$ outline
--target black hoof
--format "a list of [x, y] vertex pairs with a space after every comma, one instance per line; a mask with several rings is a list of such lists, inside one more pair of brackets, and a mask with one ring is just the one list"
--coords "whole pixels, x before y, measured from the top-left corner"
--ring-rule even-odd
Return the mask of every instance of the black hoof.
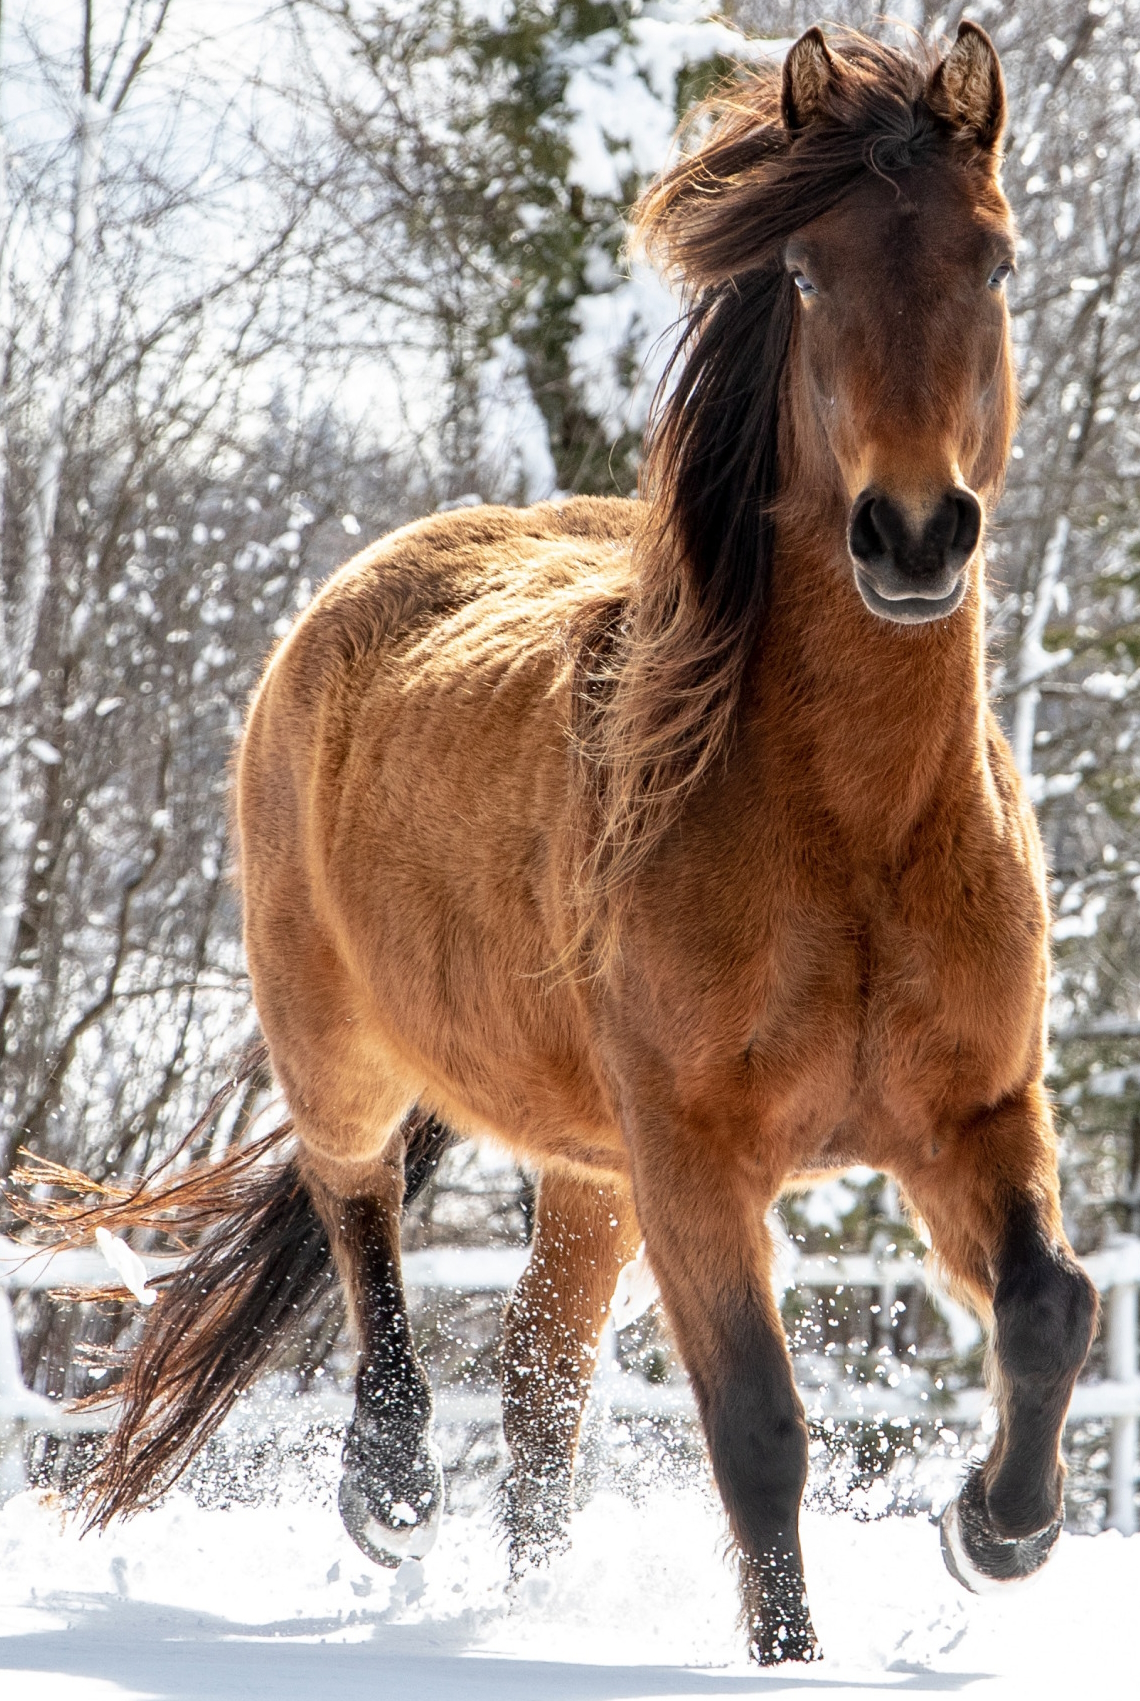
[[398, 1457], [392, 1445], [354, 1419], [347, 1433], [343, 1453], [343, 1470], [338, 1497], [340, 1516], [349, 1535], [365, 1555], [378, 1565], [396, 1569], [405, 1559], [422, 1559], [436, 1540], [444, 1506], [444, 1483], [440, 1456], [426, 1436], [412, 1458]]
[[772, 1666], [792, 1662], [809, 1663], [821, 1660], [823, 1655], [809, 1620], [807, 1623], [782, 1624], [772, 1629], [752, 1633], [749, 1643], [749, 1658], [761, 1666]]
[[941, 1519], [941, 1544], [944, 1561], [952, 1576], [971, 1593], [986, 1593], [1031, 1576], [1044, 1565], [1061, 1532], [1063, 1520], [1059, 1517], [1040, 1531], [1021, 1538], [1002, 1537], [994, 1527], [988, 1510], [981, 1468], [972, 1468], [958, 1497], [948, 1505]]

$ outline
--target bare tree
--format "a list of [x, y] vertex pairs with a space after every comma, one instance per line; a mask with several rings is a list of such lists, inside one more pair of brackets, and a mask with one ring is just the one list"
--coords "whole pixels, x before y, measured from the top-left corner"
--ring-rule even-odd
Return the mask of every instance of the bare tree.
[[[636, 10], [519, 5], [504, 23], [453, 0], [398, 7], [301, 0], [266, 16], [267, 58], [226, 87], [174, 28], [185, 0], [78, 1], [71, 49], [49, 52], [30, 9], [22, 32], [4, 16], [0, 57], [40, 87], [44, 117], [29, 129], [0, 111], [0, 909], [0, 1170], [20, 1143], [103, 1176], [132, 1173], [172, 1147], [251, 1019], [225, 856], [226, 759], [265, 650], [354, 542], [465, 492], [522, 497], [528, 481], [495, 461], [483, 383], [507, 347], [528, 424], [565, 488], [632, 487], [637, 434], [594, 404], [581, 347], [616, 371], [635, 367], [650, 339], [645, 325], [576, 344], [591, 309], [617, 296], [621, 203], [640, 183], [629, 146], [615, 147], [614, 189], [586, 189], [571, 135], [594, 78], [650, 75], [636, 55]], [[1057, 907], [1054, 1063], [1070, 1223], [1083, 1245], [1137, 1220], [1140, 1041], [1140, 319], [1137, 314], [1140, 0], [986, 0], [971, 6], [910, 1], [890, 9], [933, 42], [971, 15], [994, 34], [1006, 68], [1012, 117], [1004, 179], [1023, 232], [1018, 277], [1010, 286], [1025, 407], [1004, 503], [990, 525], [992, 689], [1039, 807]], [[470, 1175], [456, 1158], [410, 1228], [418, 1234], [521, 1233], [527, 1198], [516, 1177]], [[44, 1300], [25, 1300], [26, 1353], [43, 1385], [78, 1387], [68, 1323]], [[896, 1200], [878, 1179], [850, 1187], [834, 1232], [863, 1245], [906, 1235]], [[817, 21], [818, 0], [738, 0], [738, 21], [763, 37], [785, 39]], [[872, 32], [897, 30], [869, 0], [836, 0], [830, 14]], [[698, 95], [710, 68], [702, 60], [659, 92], [662, 109]], [[943, 1324], [913, 1308], [911, 1344], [934, 1340]], [[834, 1231], [797, 1205], [789, 1213], [808, 1240]], [[848, 1318], [835, 1339], [876, 1328]]]

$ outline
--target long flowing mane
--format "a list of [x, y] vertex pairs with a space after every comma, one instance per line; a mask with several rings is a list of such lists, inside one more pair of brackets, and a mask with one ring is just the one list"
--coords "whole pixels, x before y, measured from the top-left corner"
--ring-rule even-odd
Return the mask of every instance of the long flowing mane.
[[790, 235], [837, 203], [867, 173], [882, 175], [971, 146], [926, 98], [936, 60], [847, 33], [831, 41], [836, 70], [820, 112], [804, 130], [789, 131], [782, 115], [780, 66], [749, 67], [698, 109], [685, 127], [691, 148], [634, 209], [633, 238], [682, 284], [685, 300], [679, 343], [656, 400], [641, 484], [649, 511], [635, 548], [634, 593], [591, 608], [580, 633], [574, 731], [579, 770], [577, 864], [578, 937], [596, 965], [613, 958], [631, 887], [701, 780], [730, 747], [744, 678], [761, 635], [770, 582], [780, 465], [781, 400], [794, 323], [794, 285], [784, 266], [783, 246]]

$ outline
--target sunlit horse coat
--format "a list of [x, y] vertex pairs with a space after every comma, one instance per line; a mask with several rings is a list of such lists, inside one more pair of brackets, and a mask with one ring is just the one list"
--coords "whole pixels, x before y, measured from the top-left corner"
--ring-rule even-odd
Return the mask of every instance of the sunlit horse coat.
[[[191, 1185], [229, 1217], [161, 1301], [126, 1386], [126, 1415], [93, 1490], [97, 1519], [135, 1506], [169, 1482], [264, 1355], [273, 1329], [314, 1291], [331, 1244], [362, 1334], [357, 1410], [346, 1442], [341, 1511], [363, 1549], [386, 1564], [427, 1549], [442, 1505], [427, 1386], [407, 1329], [397, 1262], [405, 1174], [420, 1176], [450, 1131], [498, 1140], [541, 1173], [534, 1252], [506, 1321], [503, 1413], [513, 1461], [506, 1508], [517, 1569], [563, 1540], [580, 1413], [616, 1273], [643, 1237], [695, 1393], [739, 1553], [750, 1646], [762, 1662], [813, 1657], [796, 1526], [808, 1440], [770, 1279], [766, 1208], [791, 1179], [863, 1162], [893, 1174], [928, 1225], [942, 1265], [992, 1324], [999, 1432], [944, 1521], [947, 1560], [962, 1579], [1018, 1577], [1042, 1564], [1060, 1528], [1060, 1426], [1094, 1323], [1095, 1299], [1060, 1229], [1054, 1137], [1042, 1077], [1048, 962], [1042, 851], [1006, 745], [985, 703], [983, 523], [999, 492], [1016, 413], [1004, 292], [1014, 241], [997, 174], [1004, 105], [1000, 68], [984, 32], [967, 23], [941, 62], [809, 30], [779, 69], [742, 73], [641, 210], [642, 235], [687, 287], [690, 318], [647, 460], [644, 499], [466, 510], [413, 524], [365, 551], [332, 579], [275, 654], [252, 704], [237, 770], [237, 822], [248, 956], [258, 1010], [296, 1138], [295, 1156], [269, 1172], [241, 1156]], [[156, 1211], [154, 1190], [110, 1221]]]

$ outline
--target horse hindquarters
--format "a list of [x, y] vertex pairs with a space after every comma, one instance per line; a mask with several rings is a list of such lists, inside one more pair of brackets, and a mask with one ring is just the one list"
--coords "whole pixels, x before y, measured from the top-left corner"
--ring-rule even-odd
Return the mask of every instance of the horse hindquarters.
[[950, 1275], [975, 1294], [983, 1310], [993, 1307], [989, 1368], [1000, 1423], [986, 1462], [972, 1468], [960, 1494], [943, 1517], [943, 1549], [948, 1567], [965, 1587], [976, 1590], [1031, 1575], [1045, 1562], [1062, 1528], [1064, 1466], [1059, 1446], [1072, 1391], [1095, 1332], [1098, 1304], [1094, 1286], [1074, 1259], [1062, 1232], [1054, 1137], [1044, 1093], [1035, 1086], [938, 1142], [932, 1155], [899, 1168], [899, 1179], [930, 1229], [936, 1253]]
[[621, 1266], [635, 1254], [639, 1236], [631, 1201], [625, 1189], [552, 1171], [540, 1178], [532, 1255], [508, 1308], [502, 1359], [503, 1425], [512, 1460], [505, 1492], [505, 1516], [509, 1537], [512, 1575], [544, 1561], [565, 1542], [580, 1425], [594, 1369], [597, 1345]]

